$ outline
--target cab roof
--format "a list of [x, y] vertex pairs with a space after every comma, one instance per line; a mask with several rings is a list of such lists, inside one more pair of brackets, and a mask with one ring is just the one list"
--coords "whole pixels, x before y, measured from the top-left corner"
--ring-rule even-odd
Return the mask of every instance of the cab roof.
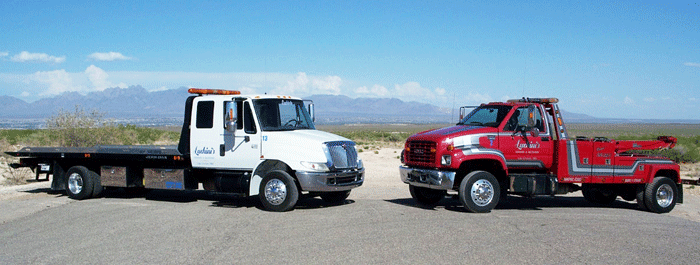
[[294, 97], [290, 96], [278, 95], [242, 95], [240, 91], [232, 90], [210, 89], [195, 88], [191, 88], [187, 91], [192, 94], [197, 94], [201, 96], [222, 96], [231, 95], [235, 96], [246, 97], [254, 99], [288, 99], [301, 100], [301, 98]]

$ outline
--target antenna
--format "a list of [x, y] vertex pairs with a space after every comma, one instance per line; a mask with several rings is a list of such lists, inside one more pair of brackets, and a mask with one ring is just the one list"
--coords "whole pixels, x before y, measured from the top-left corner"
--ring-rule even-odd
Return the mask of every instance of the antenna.
[[457, 93], [453, 92], [453, 103], [451, 111], [451, 123], [454, 124], [454, 112], [455, 106], [456, 94]]

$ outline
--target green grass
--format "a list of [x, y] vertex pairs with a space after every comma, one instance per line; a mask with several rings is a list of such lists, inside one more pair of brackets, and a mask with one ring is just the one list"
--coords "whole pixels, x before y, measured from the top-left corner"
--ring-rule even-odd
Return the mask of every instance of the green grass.
[[[169, 145], [176, 144], [179, 140], [179, 133], [166, 130], [128, 125], [117, 125], [119, 126], [96, 128], [82, 129], [82, 134], [109, 134], [113, 136], [109, 142], [103, 142], [97, 144], [110, 145], [147, 145], [158, 144]], [[12, 145], [35, 146], [56, 146], [61, 145], [55, 140], [63, 134], [58, 130], [37, 129], [33, 130], [0, 130], [0, 140]]]

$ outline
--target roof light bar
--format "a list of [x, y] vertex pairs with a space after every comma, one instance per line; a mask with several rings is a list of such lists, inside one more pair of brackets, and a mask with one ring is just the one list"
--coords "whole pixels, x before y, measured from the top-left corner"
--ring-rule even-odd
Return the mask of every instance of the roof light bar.
[[513, 103], [558, 103], [559, 100], [556, 98], [524, 98], [520, 99], [511, 99], [506, 102]]
[[231, 90], [211, 89], [191, 88], [189, 90], [188, 88], [188, 93], [194, 94], [198, 94], [202, 95], [206, 94], [225, 95], [239, 95], [242, 93], [239, 91]]

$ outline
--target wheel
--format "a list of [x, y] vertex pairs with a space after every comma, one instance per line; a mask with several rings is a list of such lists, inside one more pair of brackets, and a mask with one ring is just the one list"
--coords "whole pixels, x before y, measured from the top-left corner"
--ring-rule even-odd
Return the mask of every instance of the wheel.
[[420, 205], [425, 206], [432, 207], [436, 205], [439, 201], [445, 197], [447, 191], [441, 190], [436, 190], [410, 185], [409, 190], [411, 195]]
[[581, 190], [584, 197], [587, 201], [595, 204], [606, 205], [612, 203], [617, 198], [617, 194], [611, 189], [601, 185], [587, 184], [582, 184]]
[[675, 206], [677, 198], [676, 196], [678, 193], [676, 184], [670, 179], [666, 177], [655, 177], [651, 184], [647, 184], [644, 194], [644, 201], [646, 206], [649, 211], [657, 213], [666, 213], [671, 211]]
[[460, 185], [459, 192], [459, 198], [461, 202], [468, 211], [476, 213], [484, 213], [489, 212], [499, 203], [501, 189], [497, 180], [491, 173], [484, 171], [473, 171], [465, 176]]
[[299, 194], [298, 190], [293, 178], [286, 171], [276, 170], [268, 173], [262, 180], [259, 192], [259, 197], [265, 209], [270, 211], [281, 212], [290, 210], [294, 207], [298, 200]]
[[350, 190], [346, 190], [348, 191], [328, 192], [324, 192], [320, 194], [321, 199], [325, 202], [330, 203], [339, 203], [343, 202], [348, 198], [350, 194]]
[[636, 193], [636, 199], [638, 206], [639, 209], [644, 210], [648, 210], [647, 206], [646, 206], [644, 197], [646, 185], [642, 184], [641, 184], [637, 186]]
[[94, 187], [94, 181], [98, 178], [97, 174], [82, 166], [73, 166], [66, 172], [67, 182], [66, 192], [69, 197], [73, 199], [81, 200], [89, 198], [92, 196]]

